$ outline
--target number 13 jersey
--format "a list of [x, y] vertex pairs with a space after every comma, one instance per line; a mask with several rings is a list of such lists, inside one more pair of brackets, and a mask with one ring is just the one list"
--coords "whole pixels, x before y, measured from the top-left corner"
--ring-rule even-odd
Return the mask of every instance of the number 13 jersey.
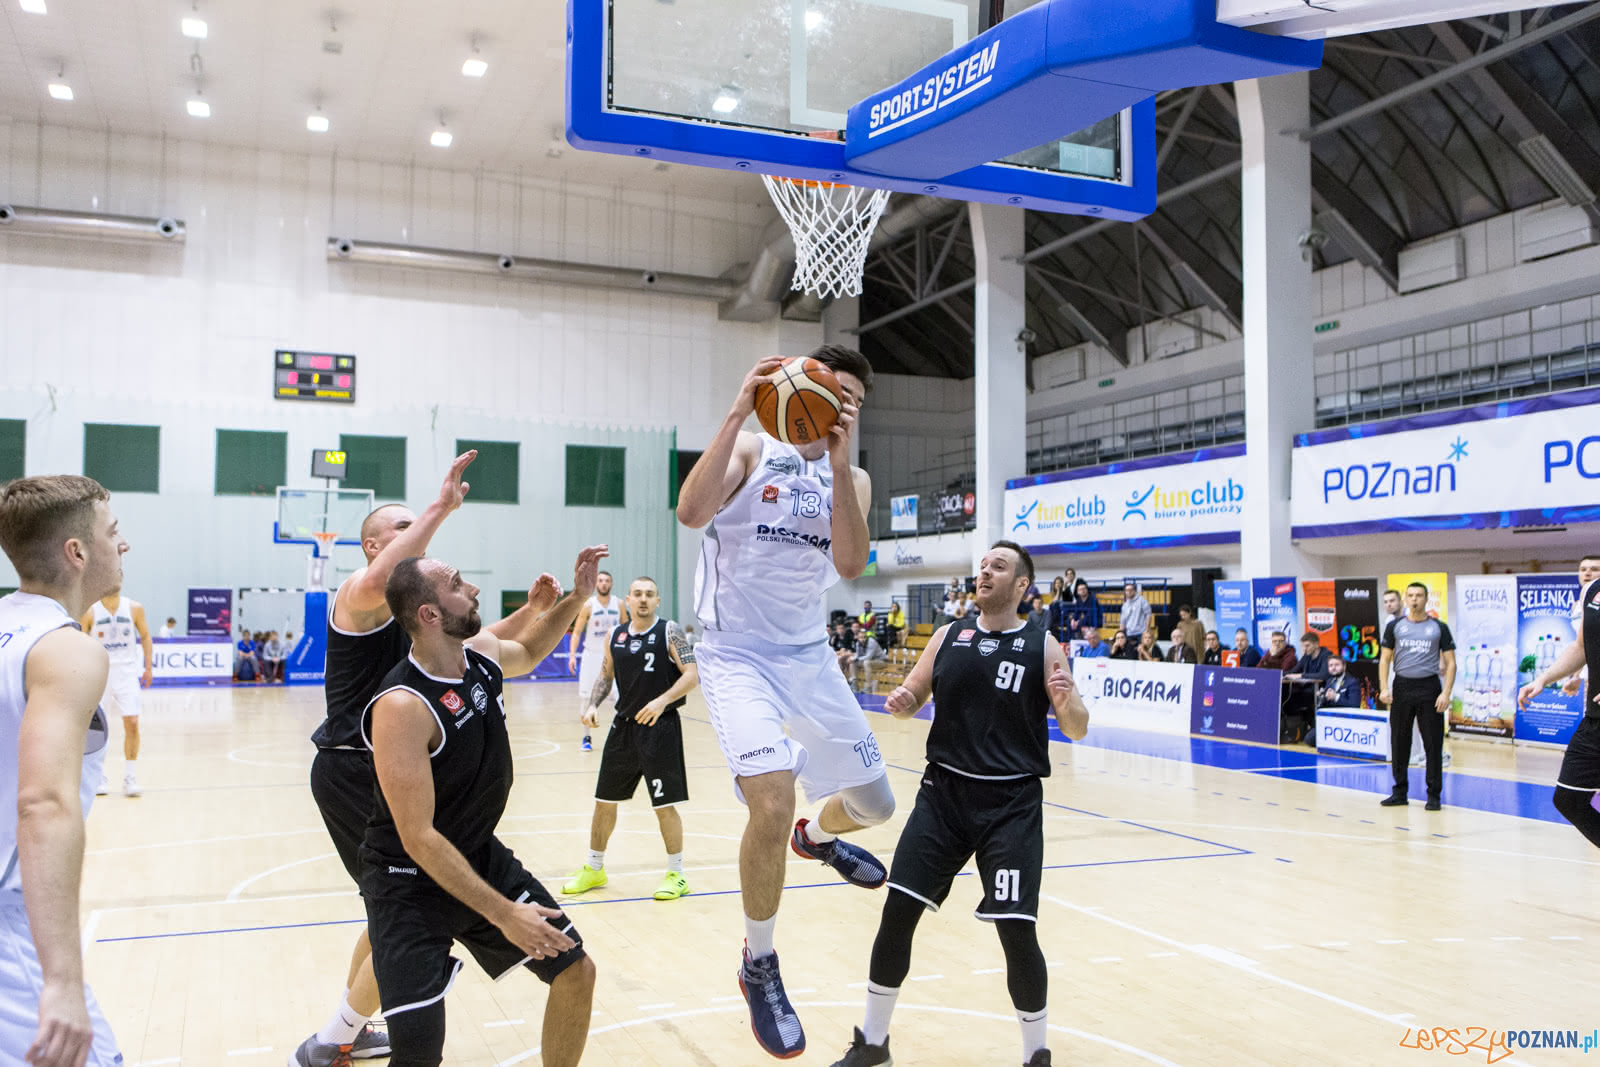
[[826, 611], [823, 593], [840, 579], [832, 560], [833, 473], [827, 455], [813, 461], [804, 459], [797, 449], [760, 433], [761, 455], [747, 480], [705, 529], [696, 576], [696, 613], [708, 631], [728, 631], [754, 636], [779, 645], [809, 645], [826, 640]]
[[927, 744], [928, 761], [967, 776], [986, 780], [1050, 776], [1048, 718], [1051, 707], [1044, 685], [1046, 631], [1027, 625], [1001, 633], [980, 629], [974, 619], [951, 623], [935, 658], [933, 672], [934, 717]]

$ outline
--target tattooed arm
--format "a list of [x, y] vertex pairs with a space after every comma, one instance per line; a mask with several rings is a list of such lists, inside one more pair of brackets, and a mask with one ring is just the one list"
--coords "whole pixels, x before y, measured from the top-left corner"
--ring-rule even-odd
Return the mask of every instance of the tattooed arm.
[[693, 649], [681, 628], [675, 621], [668, 620], [666, 637], [669, 654], [682, 673], [679, 679], [665, 692], [647, 704], [634, 716], [641, 725], [653, 725], [668, 707], [698, 686], [698, 670]]

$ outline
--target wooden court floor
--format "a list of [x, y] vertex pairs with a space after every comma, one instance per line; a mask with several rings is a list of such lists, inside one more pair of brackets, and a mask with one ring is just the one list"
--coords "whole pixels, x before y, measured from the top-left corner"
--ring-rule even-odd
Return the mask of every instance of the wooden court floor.
[[[1470, 810], [1379, 809], [1374, 794], [1084, 745], [1056, 745], [1057, 773], [1047, 782], [1046, 867], [1038, 933], [1048, 958], [1054, 1063], [1228, 1065], [1588, 1062], [1577, 1052], [1418, 1049], [1417, 1028], [1590, 1030], [1600, 1023], [1594, 960], [1600, 941], [1600, 856], [1566, 825]], [[83, 898], [88, 974], [130, 1064], [279, 1065], [335, 1005], [363, 910], [323, 831], [306, 786], [321, 690], [272, 688], [155, 690], [146, 695], [141, 798], [102, 797], [91, 814]], [[648, 899], [664, 865], [654, 819], [642, 797], [624, 808], [607, 856], [612, 882], [570, 909], [600, 970], [588, 1065], [752, 1065], [770, 1062], [754, 1045], [734, 979], [742, 933], [735, 862], [743, 819], [697, 693], [685, 711], [692, 800], [683, 810], [692, 896], [665, 904]], [[891, 1035], [897, 1064], [1019, 1064], [1018, 1034], [992, 929], [971, 917], [980, 889], [974, 875], [959, 879], [943, 912], [924, 918]], [[881, 895], [840, 884], [827, 869], [792, 857], [777, 937], [787, 985], [807, 1027], [806, 1063], [832, 1063], [857, 1023]], [[578, 750], [571, 684], [508, 686], [518, 777], [501, 835], [553, 890], [584, 860], [598, 754]], [[525, 972], [494, 984], [468, 963], [449, 998], [449, 1065], [536, 1064], [544, 988]], [[890, 823], [859, 838], [888, 859], [914, 797], [927, 724], [873, 717], [901, 807]], [[1554, 756], [1455, 742], [1455, 771], [1537, 781], [1554, 778]]]

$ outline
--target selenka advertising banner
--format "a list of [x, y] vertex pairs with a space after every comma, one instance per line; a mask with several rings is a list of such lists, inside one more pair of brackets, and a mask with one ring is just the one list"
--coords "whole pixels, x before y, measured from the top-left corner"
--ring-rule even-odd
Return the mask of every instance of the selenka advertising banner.
[[[1511, 685], [1516, 689], [1530, 682], [1553, 663], [1577, 638], [1571, 614], [1580, 592], [1575, 575], [1522, 575], [1516, 578], [1517, 616], [1517, 673]], [[1529, 704], [1515, 713], [1515, 740], [1567, 745], [1583, 714], [1583, 691], [1570, 695], [1563, 693], [1560, 680], [1531, 698]]]
[[1452, 630], [1456, 645], [1457, 670], [1450, 714], [1450, 731], [1510, 738], [1514, 737], [1518, 650], [1517, 578], [1507, 575], [1483, 576], [1456, 576], [1456, 615]]

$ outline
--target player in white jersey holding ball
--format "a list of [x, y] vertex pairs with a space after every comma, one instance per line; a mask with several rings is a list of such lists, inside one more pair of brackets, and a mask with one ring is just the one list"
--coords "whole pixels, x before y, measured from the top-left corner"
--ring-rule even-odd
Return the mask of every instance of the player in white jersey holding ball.
[[[583, 606], [573, 626], [568, 656], [568, 670], [578, 672], [579, 720], [589, 715], [593, 688], [600, 675], [608, 638], [616, 626], [629, 622], [629, 614], [622, 598], [612, 596], [613, 578], [609, 572], [601, 571], [598, 577], [595, 592]], [[581, 744], [582, 751], [592, 751], [592, 738], [586, 725]], [[609, 698], [615, 704], [617, 693], [614, 683]], [[582, 642], [581, 663], [575, 667]]]
[[[849, 463], [850, 443], [860, 405], [872, 382], [872, 369], [860, 352], [828, 345], [810, 355], [836, 375], [843, 394], [838, 421], [827, 434], [801, 447], [741, 429], [755, 408], [758, 388], [784, 377], [779, 359], [764, 359], [746, 376], [731, 409], [682, 487], [676, 516], [689, 528], [705, 528], [696, 583], [696, 609], [706, 633], [696, 650], [701, 686], [720, 745], [749, 814], [739, 860], [747, 946], [739, 975], [757, 1042], [779, 1059], [797, 1056], [805, 1050], [804, 1032], [783, 989], [772, 939], [785, 875], [785, 838], [797, 853], [827, 863], [850, 883], [867, 888], [882, 886], [887, 871], [873, 855], [836, 837], [887, 821], [896, 804], [874, 736], [827, 643], [824, 591], [843, 577], [853, 579], [864, 571], [870, 546], [866, 514], [871, 496], [869, 476]], [[796, 779], [820, 808], [812, 818], [794, 821]]]
[[[123, 791], [125, 796], [137, 798], [141, 793], [136, 771], [141, 739], [140, 732], [141, 688], [150, 686], [153, 678], [153, 645], [142, 603], [123, 597], [119, 588], [97, 601], [79, 621], [80, 627], [101, 643], [109, 655], [109, 671], [101, 705], [107, 715], [121, 715], [124, 731], [124, 768]], [[96, 793], [103, 796], [108, 790], [108, 781], [103, 776]]]
[[122, 580], [121, 556], [129, 548], [118, 531], [106, 490], [91, 478], [67, 475], [23, 478], [0, 485], [0, 545], [20, 578], [20, 590], [0, 599], [0, 1063], [53, 1067], [117, 1067], [124, 1062], [111, 1031], [84, 981], [79, 915], [86, 815], [103, 768], [109, 729], [98, 702], [108, 678], [108, 653], [74, 622], [98, 599], [116, 591]]

